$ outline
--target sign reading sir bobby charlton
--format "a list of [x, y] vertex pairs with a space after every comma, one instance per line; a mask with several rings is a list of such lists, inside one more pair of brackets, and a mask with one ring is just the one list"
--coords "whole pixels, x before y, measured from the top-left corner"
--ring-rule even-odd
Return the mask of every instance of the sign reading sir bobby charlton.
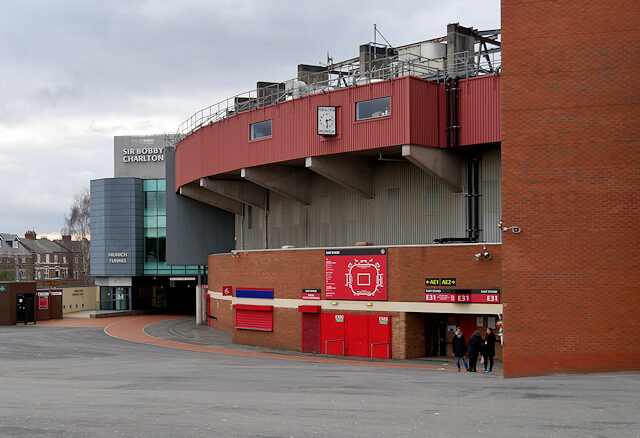
[[337, 249], [325, 250], [325, 299], [362, 300], [387, 300], [387, 250], [383, 248], [365, 248], [361, 249]]

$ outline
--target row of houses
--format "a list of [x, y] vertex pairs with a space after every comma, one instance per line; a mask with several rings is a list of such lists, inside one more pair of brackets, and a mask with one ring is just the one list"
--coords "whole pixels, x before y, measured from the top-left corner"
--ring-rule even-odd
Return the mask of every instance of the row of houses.
[[72, 240], [71, 235], [66, 235], [56, 241], [45, 238], [38, 238], [35, 231], [27, 231], [23, 239], [12, 233], [0, 233], [0, 276], [3, 280], [24, 281], [36, 281], [38, 287], [74, 285], [75, 284], [87, 284], [91, 282], [88, 275], [89, 258], [87, 252], [88, 242]]

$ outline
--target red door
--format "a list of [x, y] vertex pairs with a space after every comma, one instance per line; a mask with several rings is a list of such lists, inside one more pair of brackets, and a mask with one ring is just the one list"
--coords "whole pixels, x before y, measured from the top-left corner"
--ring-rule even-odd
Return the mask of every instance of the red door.
[[476, 315], [460, 315], [460, 320], [459, 325], [461, 328], [462, 332], [465, 337], [467, 344], [471, 336], [476, 330]]
[[345, 338], [345, 314], [325, 313], [321, 313], [321, 352], [336, 355], [343, 355], [344, 353], [343, 349]]
[[302, 313], [302, 352], [313, 353], [320, 353], [320, 313]]
[[373, 357], [378, 358], [391, 359], [391, 317], [388, 315], [369, 315], [369, 345], [373, 352]]
[[360, 315], [350, 314], [346, 316], [346, 328], [345, 332], [346, 338], [346, 356], [352, 356], [369, 357], [368, 326], [368, 315]]

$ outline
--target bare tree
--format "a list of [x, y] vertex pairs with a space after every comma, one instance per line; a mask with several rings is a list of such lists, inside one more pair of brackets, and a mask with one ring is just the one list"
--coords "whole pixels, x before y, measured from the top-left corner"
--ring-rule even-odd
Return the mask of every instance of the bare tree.
[[88, 285], [90, 278], [90, 245], [89, 241], [90, 235], [90, 193], [88, 188], [84, 187], [80, 192], [74, 195], [69, 214], [64, 217], [64, 225], [61, 232], [64, 235], [70, 235], [75, 239], [80, 241], [81, 261], [81, 275], [84, 283]]

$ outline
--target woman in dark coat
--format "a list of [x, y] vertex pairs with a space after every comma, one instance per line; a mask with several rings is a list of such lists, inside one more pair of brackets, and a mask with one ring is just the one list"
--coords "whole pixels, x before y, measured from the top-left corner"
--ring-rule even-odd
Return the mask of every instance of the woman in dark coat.
[[476, 330], [469, 340], [468, 346], [469, 366], [468, 371], [473, 372], [477, 372], [476, 366], [477, 364], [477, 360], [482, 348], [483, 342], [482, 338], [478, 330]]
[[[482, 353], [484, 357], [484, 372], [492, 372], [492, 370], [494, 363], [495, 350], [496, 338], [491, 328], [487, 328], [485, 337], [483, 342]], [[490, 363], [488, 371], [487, 369], [487, 364]]]
[[456, 363], [459, 373], [460, 371], [460, 358], [462, 358], [466, 369], [468, 370], [468, 366], [465, 355], [466, 355], [467, 349], [465, 336], [463, 334], [460, 327], [457, 327], [452, 339], [452, 349], [454, 354], [456, 358]]

